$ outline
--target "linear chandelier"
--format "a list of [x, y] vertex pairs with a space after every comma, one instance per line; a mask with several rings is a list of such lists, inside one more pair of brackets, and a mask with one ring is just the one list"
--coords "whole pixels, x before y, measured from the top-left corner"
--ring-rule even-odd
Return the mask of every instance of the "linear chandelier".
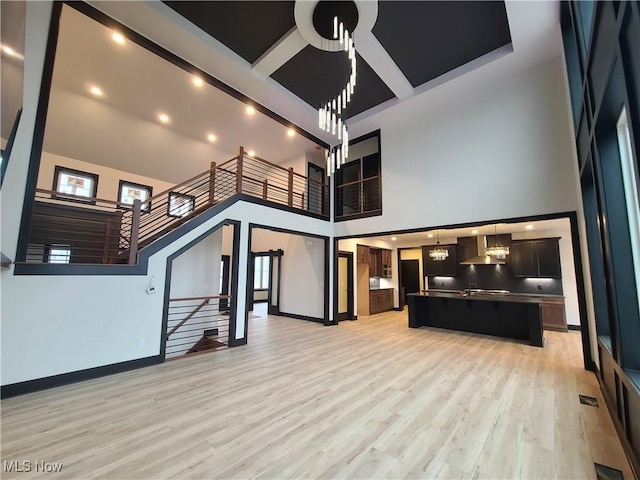
[[348, 129], [346, 123], [346, 110], [353, 94], [356, 83], [356, 58], [353, 38], [338, 17], [334, 15], [333, 22], [333, 39], [339, 41], [342, 51], [346, 52], [346, 65], [350, 72], [349, 77], [344, 86], [336, 95], [321, 106], [319, 110], [319, 127], [337, 137], [342, 143], [331, 150], [327, 158], [327, 171], [330, 176], [348, 159], [349, 139]]

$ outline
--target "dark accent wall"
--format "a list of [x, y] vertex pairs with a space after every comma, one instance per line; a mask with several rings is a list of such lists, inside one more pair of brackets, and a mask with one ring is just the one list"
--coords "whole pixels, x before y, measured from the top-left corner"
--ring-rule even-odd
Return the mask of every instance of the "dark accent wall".
[[[625, 157], [621, 153], [618, 124], [622, 110], [626, 110], [631, 146], [630, 164], [635, 165], [637, 182], [640, 145], [640, 1], [605, 1], [595, 2], [569, 1], [561, 3], [561, 22], [578, 157], [595, 314], [599, 364], [597, 375], [614, 422], [626, 451], [637, 473], [640, 469], [640, 339], [640, 313], [632, 252], [633, 240], [630, 218], [637, 217], [639, 212], [628, 209], [624, 195], [625, 187], [622, 165]], [[640, 192], [628, 192], [637, 196]]]
[[[504, 265], [458, 265], [458, 273], [456, 277], [444, 276], [427, 277], [429, 289], [462, 290], [469, 288], [500, 290], [507, 290], [514, 293], [563, 295], [561, 278], [526, 278], [516, 277], [510, 264], [512, 258], [507, 257]], [[476, 237], [462, 237], [457, 239], [457, 261], [463, 261], [477, 255], [477, 242]], [[512, 248], [513, 244], [510, 233], [497, 236], [499, 244]], [[496, 241], [492, 236], [487, 236], [487, 243], [489, 247]]]

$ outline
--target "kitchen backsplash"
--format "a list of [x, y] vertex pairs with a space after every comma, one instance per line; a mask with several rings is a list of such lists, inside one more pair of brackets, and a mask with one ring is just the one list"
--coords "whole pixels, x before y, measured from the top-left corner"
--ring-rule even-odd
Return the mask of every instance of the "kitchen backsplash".
[[379, 289], [380, 287], [380, 278], [378, 277], [370, 277], [370, 289]]
[[517, 293], [563, 295], [562, 280], [554, 278], [525, 278], [515, 277], [509, 267], [505, 265], [460, 265], [458, 277], [428, 277], [428, 288], [454, 290], [463, 290], [467, 288], [498, 290], [506, 290]]

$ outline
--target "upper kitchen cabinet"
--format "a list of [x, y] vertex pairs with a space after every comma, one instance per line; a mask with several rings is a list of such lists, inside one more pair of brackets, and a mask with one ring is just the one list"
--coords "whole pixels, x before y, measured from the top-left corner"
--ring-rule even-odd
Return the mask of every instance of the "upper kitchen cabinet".
[[447, 245], [441, 245], [442, 248], [447, 248], [449, 255], [444, 261], [437, 261], [429, 256], [429, 251], [436, 247], [435, 245], [422, 247], [423, 257], [423, 267], [425, 276], [449, 276], [454, 277], [458, 275], [457, 244], [449, 244]]
[[362, 245], [358, 244], [357, 247], [357, 262], [369, 263], [369, 247], [365, 245]]
[[513, 242], [509, 262], [516, 277], [538, 277], [561, 278], [561, 268], [559, 246], [557, 237], [548, 239], [522, 240]]

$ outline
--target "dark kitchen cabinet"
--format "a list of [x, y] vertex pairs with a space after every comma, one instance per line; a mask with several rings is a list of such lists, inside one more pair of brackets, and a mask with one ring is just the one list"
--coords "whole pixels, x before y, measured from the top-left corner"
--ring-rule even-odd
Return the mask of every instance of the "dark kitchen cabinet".
[[516, 277], [538, 277], [561, 278], [561, 268], [559, 246], [557, 237], [548, 239], [542, 239], [514, 241], [512, 247], [509, 262]]
[[394, 307], [393, 295], [394, 289], [380, 289], [378, 290], [370, 290], [370, 315], [386, 311], [391, 311]]
[[[364, 247], [368, 252], [365, 262], [369, 264], [369, 277], [392, 278], [391, 259], [392, 251], [388, 249], [384, 249], [368, 247]], [[358, 250], [358, 261], [360, 261], [360, 250]], [[363, 256], [365, 255], [364, 249], [362, 252]], [[363, 247], [358, 244], [358, 248]]]
[[369, 263], [369, 247], [364, 245], [359, 245], [358, 243], [357, 248], [357, 262]]
[[379, 250], [377, 249], [370, 248], [369, 265], [369, 277], [378, 277], [382, 276], [382, 271], [381, 256]]
[[450, 244], [446, 245], [441, 245], [442, 248], [447, 248], [449, 255], [444, 261], [434, 261], [429, 255], [429, 251], [436, 247], [435, 245], [422, 247], [423, 257], [423, 268], [425, 276], [445, 276], [456, 277], [458, 274], [458, 269], [457, 244]]

